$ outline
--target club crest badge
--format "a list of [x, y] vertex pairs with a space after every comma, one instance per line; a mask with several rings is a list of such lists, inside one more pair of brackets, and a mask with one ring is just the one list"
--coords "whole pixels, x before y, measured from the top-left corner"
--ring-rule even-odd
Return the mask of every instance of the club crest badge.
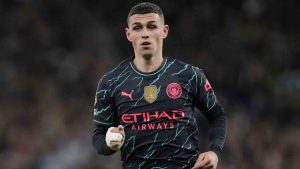
[[175, 99], [179, 98], [182, 94], [182, 89], [180, 85], [181, 84], [175, 83], [170, 83], [167, 87], [166, 92], [169, 98]]
[[151, 104], [152, 103], [156, 101], [158, 93], [157, 87], [154, 85], [148, 85], [150, 86], [145, 86], [144, 89], [144, 97], [147, 102]]

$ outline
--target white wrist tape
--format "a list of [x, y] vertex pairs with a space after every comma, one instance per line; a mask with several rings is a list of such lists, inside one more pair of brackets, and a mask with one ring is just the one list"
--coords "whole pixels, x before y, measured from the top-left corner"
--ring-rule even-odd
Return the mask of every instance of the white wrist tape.
[[114, 133], [110, 131], [115, 127], [110, 127], [107, 132], [106, 135], [106, 143], [108, 147], [111, 147], [111, 141], [121, 142], [119, 143], [123, 144], [123, 136], [119, 133]]

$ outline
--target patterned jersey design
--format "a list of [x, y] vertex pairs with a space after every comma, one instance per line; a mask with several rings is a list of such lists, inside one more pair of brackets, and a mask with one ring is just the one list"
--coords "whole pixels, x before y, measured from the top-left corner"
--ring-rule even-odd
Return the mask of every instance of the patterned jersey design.
[[143, 73], [138, 71], [133, 64], [131, 58], [128, 58], [112, 70], [104, 75], [99, 82], [96, 94], [94, 114], [94, 122], [98, 131], [105, 134], [108, 128], [112, 126], [117, 126], [120, 124], [124, 126], [126, 135], [125, 141], [121, 151], [123, 163], [123, 168], [129, 169], [148, 168], [164, 169], [165, 168], [192, 168], [199, 154], [199, 149], [198, 145], [200, 140], [194, 112], [195, 106], [203, 112], [208, 111], [213, 108], [217, 101], [213, 90], [204, 74], [199, 68], [183, 63], [172, 58], [164, 58], [164, 62], [159, 69], [151, 73]]

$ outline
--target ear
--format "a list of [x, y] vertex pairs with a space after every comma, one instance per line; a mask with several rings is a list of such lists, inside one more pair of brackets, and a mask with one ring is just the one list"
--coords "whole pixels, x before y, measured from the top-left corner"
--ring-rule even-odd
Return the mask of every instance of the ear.
[[163, 36], [161, 37], [166, 38], [168, 36], [169, 28], [169, 26], [168, 25], [164, 25], [163, 32]]
[[131, 38], [129, 28], [125, 28], [125, 33], [128, 40], [129, 41], [131, 42], [132, 41]]

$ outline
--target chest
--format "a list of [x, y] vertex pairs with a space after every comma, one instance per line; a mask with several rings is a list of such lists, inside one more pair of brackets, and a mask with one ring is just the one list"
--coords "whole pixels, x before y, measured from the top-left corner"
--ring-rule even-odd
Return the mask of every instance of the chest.
[[165, 75], [152, 78], [148, 78], [136, 76], [131, 76], [124, 81], [123, 80], [123, 85], [119, 86], [120, 87], [115, 86], [115, 93], [113, 98], [115, 105], [114, 105], [118, 113], [118, 114], [134, 112], [144, 112], [165, 111], [181, 109], [184, 109], [185, 107], [192, 106], [192, 96], [191, 89], [193, 87], [189, 84], [189, 80], [182, 76], [172, 76], [169, 74], [165, 74]]

